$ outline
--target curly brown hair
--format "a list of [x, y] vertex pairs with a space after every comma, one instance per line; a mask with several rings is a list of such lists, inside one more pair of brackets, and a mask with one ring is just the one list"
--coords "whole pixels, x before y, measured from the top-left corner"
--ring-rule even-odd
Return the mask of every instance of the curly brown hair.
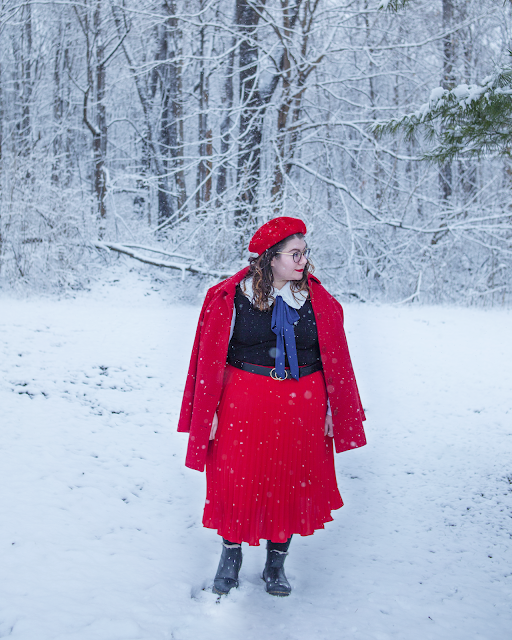
[[[289, 236], [269, 248], [259, 256], [249, 258], [250, 269], [240, 285], [245, 289], [244, 284], [245, 281], [252, 278], [252, 283], [254, 295], [253, 305], [261, 311], [269, 310], [274, 301], [271, 292], [273, 288], [273, 274], [271, 266], [272, 260], [283, 248], [288, 241], [293, 238], [304, 239], [304, 234], [298, 233]], [[314, 266], [309, 260], [305, 265], [303, 274], [301, 279], [296, 281], [290, 281], [290, 287], [293, 294], [302, 291], [310, 292], [308, 280], [308, 275], [314, 272]]]

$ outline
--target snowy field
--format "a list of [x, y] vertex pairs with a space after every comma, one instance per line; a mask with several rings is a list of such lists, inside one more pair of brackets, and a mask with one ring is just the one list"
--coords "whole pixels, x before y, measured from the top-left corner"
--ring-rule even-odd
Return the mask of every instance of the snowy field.
[[267, 596], [260, 575], [265, 555], [264, 547], [246, 547], [240, 588], [219, 604], [209, 590], [221, 551], [217, 534], [201, 527], [205, 475], [183, 468], [187, 436], [174, 432], [199, 307], [171, 304], [172, 293], [133, 273], [70, 299], [35, 298], [21, 299], [0, 295], [0, 486], [0, 637], [28, 640], [303, 640], [471, 640], [510, 640], [512, 636], [512, 368], [511, 311], [437, 307], [345, 305], [346, 328], [367, 417], [368, 446], [336, 456], [339, 485], [345, 504], [325, 530], [306, 538], [294, 537], [286, 571], [294, 590], [289, 599]]

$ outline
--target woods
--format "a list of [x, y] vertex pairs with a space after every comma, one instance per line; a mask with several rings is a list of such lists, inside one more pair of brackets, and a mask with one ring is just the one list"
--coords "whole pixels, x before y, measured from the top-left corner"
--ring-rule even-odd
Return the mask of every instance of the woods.
[[[322, 279], [340, 298], [496, 305], [510, 303], [512, 272], [511, 172], [505, 119], [503, 145], [478, 154], [442, 153], [457, 133], [458, 122], [430, 117], [431, 129], [413, 126], [421, 115], [442, 106], [438, 99], [462, 86], [482, 85], [508, 63], [510, 5], [497, 0], [417, 0], [395, 3], [372, 0], [92, 0], [41, 3], [3, 0], [0, 13], [0, 275], [7, 285], [84, 287], [91, 266], [112, 254], [108, 247], [137, 247], [137, 256], [174, 255], [195, 274], [233, 272], [245, 258], [247, 241], [258, 224], [277, 214], [302, 216], [310, 231], [310, 245]], [[383, 125], [406, 116], [409, 129]], [[432, 142], [438, 134], [440, 142], [432, 154]], [[437, 164], [424, 160], [436, 154]]]

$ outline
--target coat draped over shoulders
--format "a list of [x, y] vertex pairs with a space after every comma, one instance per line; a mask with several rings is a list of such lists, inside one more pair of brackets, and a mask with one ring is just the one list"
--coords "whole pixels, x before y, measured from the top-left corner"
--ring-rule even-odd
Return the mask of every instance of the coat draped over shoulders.
[[[212, 421], [222, 393], [236, 286], [247, 274], [249, 266], [208, 290], [200, 315], [192, 351], [178, 426], [178, 432], [190, 432], [185, 465], [193, 470], [204, 471]], [[335, 449], [339, 452], [363, 446], [366, 442], [362, 423], [365, 418], [351, 362], [343, 326], [343, 311], [339, 302], [325, 290], [317, 278], [309, 276], [311, 299], [317, 327], [322, 362], [327, 393], [330, 401], [333, 421]]]

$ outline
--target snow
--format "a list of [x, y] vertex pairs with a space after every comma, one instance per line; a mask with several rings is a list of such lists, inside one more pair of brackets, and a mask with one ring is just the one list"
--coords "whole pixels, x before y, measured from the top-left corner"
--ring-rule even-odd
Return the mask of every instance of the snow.
[[266, 595], [259, 575], [264, 561], [264, 547], [245, 549], [240, 588], [219, 604], [206, 587], [211, 585], [220, 551], [216, 533], [201, 527], [205, 475], [183, 468], [187, 436], [174, 432], [199, 307], [173, 302], [170, 288], [132, 274], [116, 282], [100, 283], [90, 292], [63, 299], [36, 297], [21, 299], [0, 293], [0, 347], [2, 438], [0, 446], [1, 530], [0, 636], [21, 640], [196, 640], [259, 640], [276, 635], [284, 640], [319, 639], [509, 640], [511, 624], [512, 448], [510, 311], [465, 309], [444, 307], [345, 305], [348, 338], [367, 414], [368, 446], [336, 456], [337, 474], [345, 506], [334, 514], [334, 521], [311, 537], [293, 539], [286, 567], [294, 593], [283, 600]]
[[432, 90], [429, 98], [429, 102], [432, 106], [436, 103], [448, 93], [444, 88], [440, 87], [436, 87], [436, 88]]
[[[477, 101], [490, 89], [487, 85], [488, 77], [481, 85], [473, 85], [461, 84], [455, 87], [451, 90], [444, 89], [443, 87], [437, 87], [432, 90], [429, 97], [429, 101], [420, 106], [413, 114], [416, 119], [420, 121], [424, 120], [431, 112], [443, 107], [445, 99], [452, 97], [456, 100], [459, 106], [464, 108], [470, 106], [473, 101]], [[404, 116], [405, 120], [411, 116]]]
[[469, 106], [471, 102], [479, 100], [482, 95], [490, 88], [484, 83], [482, 86], [478, 85], [472, 85], [462, 84], [456, 87], [450, 92], [458, 101], [461, 106]]
[[471, 88], [466, 84], [462, 84], [453, 88], [451, 92], [457, 99], [466, 99], [469, 94], [470, 94]]

